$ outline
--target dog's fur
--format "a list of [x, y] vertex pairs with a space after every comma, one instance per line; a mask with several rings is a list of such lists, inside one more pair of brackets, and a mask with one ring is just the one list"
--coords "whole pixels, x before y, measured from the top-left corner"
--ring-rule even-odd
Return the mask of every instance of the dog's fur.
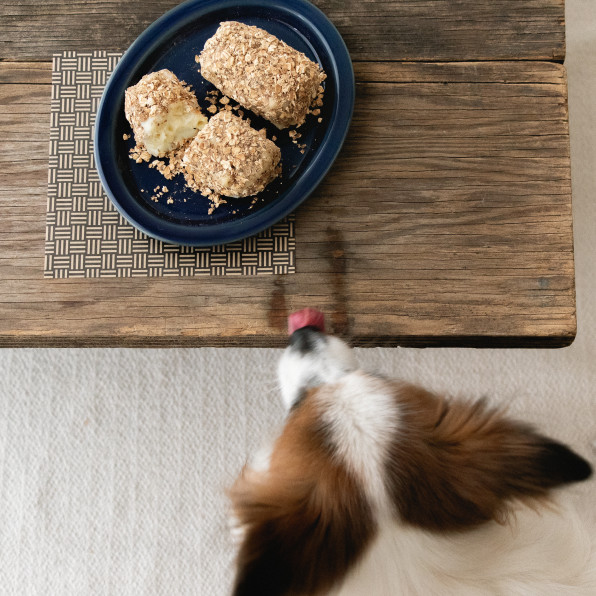
[[596, 594], [596, 563], [592, 544], [576, 514], [550, 500], [551, 489], [587, 478], [592, 473], [588, 463], [568, 448], [480, 402], [472, 403], [445, 399], [416, 387], [359, 371], [350, 348], [339, 340], [308, 327], [296, 331], [280, 362], [279, 375], [283, 398], [289, 412], [285, 427], [275, 443], [246, 466], [230, 493], [240, 545], [234, 594], [240, 596], [317, 595], [322, 594], [372, 596], [420, 595], [429, 596], [499, 594], [507, 595]]

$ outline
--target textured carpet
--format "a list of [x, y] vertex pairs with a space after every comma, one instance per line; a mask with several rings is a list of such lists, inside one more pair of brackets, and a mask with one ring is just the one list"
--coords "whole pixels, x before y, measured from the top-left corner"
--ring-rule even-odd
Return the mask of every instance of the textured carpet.
[[[225, 525], [225, 491], [247, 455], [282, 416], [274, 375], [278, 350], [198, 350], [2, 350], [0, 358], [0, 595], [94, 595], [184, 595], [219, 596], [227, 593], [231, 577], [232, 553]], [[578, 304], [578, 338], [571, 347], [561, 350], [528, 350], [386, 349], [358, 350], [358, 357], [365, 367], [425, 384], [430, 388], [467, 396], [489, 395], [495, 403], [508, 403], [512, 413], [524, 418], [571, 445], [596, 465], [596, 276], [594, 269], [596, 214], [596, 5], [586, 0], [567, 0], [568, 56]], [[572, 493], [596, 533], [596, 481], [572, 489]]]

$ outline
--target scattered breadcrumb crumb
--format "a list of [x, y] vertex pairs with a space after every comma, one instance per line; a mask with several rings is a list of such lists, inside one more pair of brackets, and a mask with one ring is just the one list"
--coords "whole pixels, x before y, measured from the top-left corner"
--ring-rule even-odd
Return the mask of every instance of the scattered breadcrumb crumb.
[[138, 144], [129, 151], [130, 158], [134, 160], [137, 163], [148, 162], [152, 157], [149, 152], [145, 150], [144, 146]]

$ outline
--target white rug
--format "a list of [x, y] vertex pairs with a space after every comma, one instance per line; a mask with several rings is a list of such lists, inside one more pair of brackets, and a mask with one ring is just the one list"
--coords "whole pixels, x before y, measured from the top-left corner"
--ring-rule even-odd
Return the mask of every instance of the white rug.
[[[0, 594], [23, 596], [168, 595], [219, 596], [228, 593], [231, 577], [232, 553], [224, 521], [225, 489], [266, 430], [275, 426], [282, 414], [275, 385], [274, 371], [279, 352], [274, 350], [2, 350], [0, 358]], [[579, 336], [571, 347], [561, 350], [534, 350], [379, 349], [357, 351], [363, 366], [423, 383], [437, 390], [472, 396], [489, 395], [494, 402], [509, 403], [512, 413], [530, 420], [559, 439], [567, 442], [596, 465], [596, 282], [593, 260], [596, 252], [596, 4], [585, 0], [567, 0], [567, 64], [569, 78]], [[573, 493], [596, 533], [596, 480], [574, 488]]]

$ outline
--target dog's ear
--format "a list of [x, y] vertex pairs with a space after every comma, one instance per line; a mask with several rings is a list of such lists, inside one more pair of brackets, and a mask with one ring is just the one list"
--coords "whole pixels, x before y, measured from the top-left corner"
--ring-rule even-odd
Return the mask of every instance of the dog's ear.
[[298, 494], [292, 496], [285, 491], [280, 493], [273, 486], [267, 488], [261, 487], [251, 496], [244, 494], [240, 501], [236, 492], [235, 504], [245, 525], [245, 534], [238, 557], [234, 596], [248, 596], [315, 595], [325, 593], [343, 577], [362, 552], [373, 534], [373, 524], [372, 513], [366, 504], [353, 496], [344, 501], [345, 487], [341, 487], [335, 500], [326, 504], [320, 501], [320, 495], [316, 485], [307, 491], [298, 486]]
[[246, 469], [230, 492], [234, 513], [245, 533], [238, 557], [234, 596], [315, 595], [325, 593], [342, 578], [363, 552], [376, 530], [373, 513], [360, 485], [331, 455], [325, 443], [325, 431], [320, 426], [306, 399], [292, 414], [284, 432], [274, 447], [269, 469], [264, 473]]
[[484, 401], [473, 403], [444, 400], [417, 388], [411, 388], [406, 392], [401, 392], [400, 399], [406, 402], [403, 417], [404, 436], [392, 453], [390, 467], [392, 494], [402, 517], [413, 524], [436, 530], [458, 530], [490, 520], [504, 521], [513, 501], [548, 497], [550, 489], [589, 478], [592, 471], [589, 463], [564, 445], [541, 435], [529, 426], [509, 419], [502, 412], [488, 408]]

